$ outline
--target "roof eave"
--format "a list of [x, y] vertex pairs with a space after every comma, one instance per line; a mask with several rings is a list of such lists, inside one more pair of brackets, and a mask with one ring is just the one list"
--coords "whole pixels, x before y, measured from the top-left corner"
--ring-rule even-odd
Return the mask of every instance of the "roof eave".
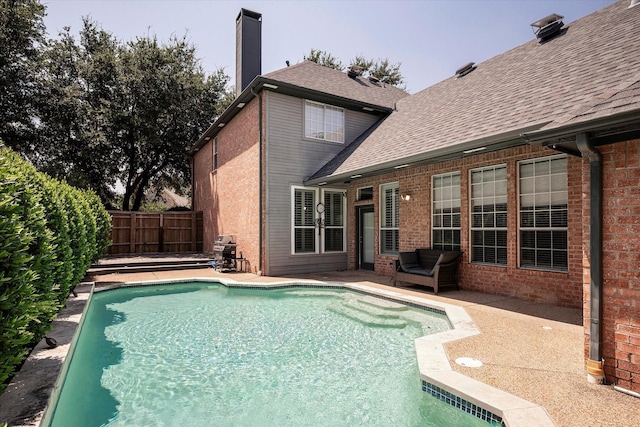
[[589, 133], [596, 138], [599, 133], [608, 131], [612, 132], [625, 133], [631, 129], [640, 128], [640, 108], [631, 110], [590, 120], [572, 123], [562, 126], [558, 126], [548, 129], [544, 129], [528, 132], [523, 132], [522, 135], [530, 144], [547, 146], [558, 143], [571, 143], [575, 142], [576, 135], [580, 133]]
[[214, 138], [217, 134], [242, 108], [238, 106], [242, 103], [246, 104], [254, 97], [254, 93], [257, 93], [263, 90], [268, 90], [295, 97], [311, 99], [318, 102], [329, 103], [336, 106], [354, 110], [361, 110], [370, 114], [387, 115], [392, 111], [392, 108], [388, 107], [355, 100], [344, 97], [329, 94], [261, 76], [257, 76], [232, 103], [199, 138], [189, 152], [192, 156], [210, 140]]
[[478, 154], [491, 152], [527, 144], [526, 138], [521, 137], [524, 133], [539, 129], [549, 122], [533, 124], [513, 130], [467, 141], [439, 149], [396, 159], [387, 162], [348, 171], [336, 175], [314, 176], [303, 183], [307, 185], [317, 185], [321, 183], [333, 184], [338, 183], [343, 183], [352, 179], [356, 175], [360, 178], [390, 173], [406, 167], [412, 167], [438, 163], [472, 156]]

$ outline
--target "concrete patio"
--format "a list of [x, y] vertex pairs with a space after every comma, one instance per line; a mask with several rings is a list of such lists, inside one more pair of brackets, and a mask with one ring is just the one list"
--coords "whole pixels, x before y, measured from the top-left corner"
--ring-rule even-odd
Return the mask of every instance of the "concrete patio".
[[[557, 426], [640, 426], [640, 399], [615, 391], [612, 385], [595, 385], [587, 382], [584, 369], [582, 311], [532, 303], [511, 298], [464, 291], [451, 291], [434, 296], [429, 290], [410, 286], [396, 288], [389, 286], [390, 278], [363, 271], [350, 271], [300, 275], [293, 277], [262, 277], [247, 273], [219, 273], [210, 268], [134, 273], [114, 273], [94, 276], [96, 287], [119, 283], [199, 277], [230, 280], [242, 283], [268, 283], [282, 281], [314, 281], [356, 283], [443, 303], [463, 307], [481, 332], [480, 334], [445, 344], [446, 357], [454, 371], [502, 390], [543, 407]], [[66, 307], [55, 322], [53, 329], [48, 335], [54, 337], [60, 345], [52, 350], [44, 342], [40, 342], [0, 399], [0, 423], [5, 422], [10, 426], [34, 426], [38, 425], [79, 320], [90, 290], [90, 284], [82, 284], [77, 289], [79, 294], [77, 298], [71, 297]], [[454, 363], [459, 357], [468, 357], [480, 360], [483, 364], [480, 368], [465, 367]]]

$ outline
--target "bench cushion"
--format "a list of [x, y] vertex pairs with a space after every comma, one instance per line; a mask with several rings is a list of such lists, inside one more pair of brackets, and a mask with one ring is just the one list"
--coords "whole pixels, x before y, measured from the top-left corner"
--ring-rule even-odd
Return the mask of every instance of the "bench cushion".
[[418, 256], [415, 252], [399, 252], [399, 260], [400, 266], [404, 272], [408, 272], [409, 269], [416, 269], [421, 267], [419, 263]]
[[430, 277], [433, 277], [435, 271], [426, 269], [418, 268], [410, 268], [404, 270], [406, 273], [413, 274]]

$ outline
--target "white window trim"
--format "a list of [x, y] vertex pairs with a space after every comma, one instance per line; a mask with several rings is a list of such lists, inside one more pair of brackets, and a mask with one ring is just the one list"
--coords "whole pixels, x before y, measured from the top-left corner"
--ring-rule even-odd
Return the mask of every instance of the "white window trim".
[[382, 232], [388, 230], [392, 231], [394, 230], [398, 231], [398, 240], [399, 238], [399, 218], [400, 214], [399, 201], [399, 191], [396, 197], [398, 205], [398, 212], [395, 214], [398, 218], [398, 227], [385, 227], [384, 224], [385, 207], [384, 192], [385, 188], [394, 188], [399, 189], [399, 182], [394, 182], [380, 184], [379, 189], [379, 255], [396, 255], [399, 253], [395, 251], [385, 251], [384, 248], [382, 236]]
[[[434, 230], [448, 229], [451, 230], [458, 230], [461, 235], [462, 231], [462, 224], [458, 227], [434, 227], [434, 208], [435, 200], [435, 188], [434, 184], [435, 178], [449, 175], [450, 176], [458, 175], [460, 179], [459, 190], [461, 191], [462, 180], [462, 176], [460, 171], [454, 171], [445, 173], [433, 175], [431, 177], [431, 217], [430, 215], [431, 223], [431, 247], [434, 248]], [[460, 199], [458, 199], [460, 203], [460, 210], [462, 210], [462, 196], [460, 193]], [[460, 213], [460, 220], [462, 219], [461, 212]], [[462, 243], [460, 241], [460, 246]]]
[[[473, 172], [488, 170], [494, 170], [498, 168], [504, 167], [507, 174], [505, 181], [507, 188], [506, 194], [504, 195], [507, 199], [507, 206], [508, 204], [508, 177], [507, 164], [503, 163], [501, 164], [497, 164], [484, 167], [469, 169], [468, 174], [468, 186], [469, 216], [469, 261], [475, 264], [482, 264], [502, 267], [506, 267], [508, 264], [508, 259], [506, 264], [498, 263], [493, 263], [478, 261], [473, 261], [473, 231], [505, 231], [507, 234], [507, 240], [509, 239], [508, 226], [502, 227], [494, 226], [496, 227], [474, 227], [473, 196], [472, 186], [473, 188], [472, 176]], [[508, 256], [508, 247], [507, 249], [507, 258]], [[507, 209], [507, 217], [508, 215], [508, 207]]]
[[[521, 180], [521, 164], [534, 163], [541, 160], [545, 160], [550, 161], [554, 159], [563, 158], [567, 158], [567, 168], [566, 172], [568, 175], [568, 156], [564, 154], [560, 154], [558, 155], [548, 156], [522, 160], [517, 162], [517, 243], [517, 261], [519, 269], [528, 270], [543, 271], [559, 273], [567, 273], [569, 270], [569, 228], [567, 223], [567, 227], [521, 227], [521, 190], [520, 186]], [[537, 266], [521, 266], [521, 258], [522, 244], [521, 240], [521, 230], [528, 230], [567, 231], [567, 270], [554, 269]], [[568, 203], [569, 192], [567, 188], [567, 201]], [[567, 216], [569, 207], [567, 205]]]
[[[345, 199], [346, 190], [333, 188], [325, 188], [298, 186], [291, 186], [291, 234], [290, 232], [291, 245], [290, 252], [292, 256], [306, 256], [314, 254], [322, 254], [324, 253], [333, 254], [347, 253], [347, 208]], [[343, 209], [342, 215], [343, 243], [343, 251], [325, 251], [325, 227], [320, 227], [320, 233], [318, 233], [317, 219], [324, 219], [324, 213], [319, 214], [314, 207], [314, 232], [316, 233], [315, 244], [315, 248], [314, 252], [307, 252], [295, 253], [295, 232], [296, 228], [310, 228], [309, 226], [301, 227], [296, 227], [295, 222], [295, 194], [296, 190], [305, 190], [314, 192], [314, 203], [316, 208], [319, 203], [324, 203], [324, 196], [325, 192], [341, 193], [343, 195], [342, 199]], [[330, 228], [339, 228], [341, 227], [333, 226]]]
[[[304, 100], [303, 109], [303, 124], [303, 137], [308, 140], [321, 141], [337, 144], [345, 144], [346, 118], [346, 113], [344, 108], [338, 107], [331, 105], [309, 100]], [[312, 104], [318, 107], [322, 107], [325, 111], [323, 122], [323, 138], [318, 138], [311, 136], [307, 136], [307, 120], [306, 113], [308, 104]], [[342, 136], [341, 141], [337, 141], [331, 140], [326, 138], [327, 133], [327, 129], [326, 110], [327, 107], [340, 111], [342, 114]]]

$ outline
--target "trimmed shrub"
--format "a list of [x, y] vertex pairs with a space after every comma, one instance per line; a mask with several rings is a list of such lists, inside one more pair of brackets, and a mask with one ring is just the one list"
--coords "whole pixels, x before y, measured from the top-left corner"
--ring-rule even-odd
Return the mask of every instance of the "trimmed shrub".
[[0, 370], [0, 392], [4, 389], [7, 381], [32, 348], [50, 328], [51, 322], [63, 306], [71, 290], [85, 274], [91, 263], [104, 253], [109, 244], [110, 218], [95, 193], [79, 190], [36, 171], [32, 165], [0, 143], [0, 256]]

